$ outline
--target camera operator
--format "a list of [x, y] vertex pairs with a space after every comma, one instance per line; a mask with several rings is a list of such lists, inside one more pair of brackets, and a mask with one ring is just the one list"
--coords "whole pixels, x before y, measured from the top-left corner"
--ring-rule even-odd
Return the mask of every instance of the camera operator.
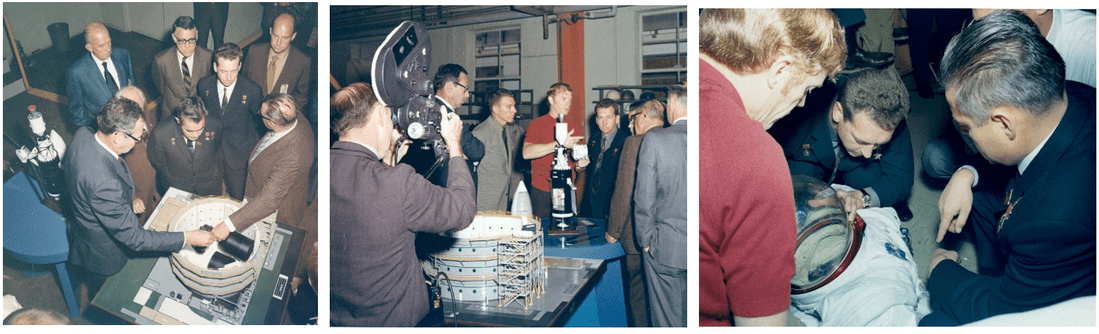
[[331, 99], [332, 129], [340, 137], [331, 150], [331, 295], [331, 325], [336, 326], [414, 326], [429, 312], [428, 297], [415, 251], [416, 232], [436, 233], [465, 228], [471, 223], [476, 210], [473, 181], [460, 144], [462, 129], [458, 115], [444, 112], [442, 119], [442, 136], [449, 151], [448, 177], [445, 188], [434, 185], [407, 165], [390, 166], [391, 159], [398, 136], [391, 118], [392, 111], [376, 99], [370, 86], [364, 83], [354, 83], [337, 92]]

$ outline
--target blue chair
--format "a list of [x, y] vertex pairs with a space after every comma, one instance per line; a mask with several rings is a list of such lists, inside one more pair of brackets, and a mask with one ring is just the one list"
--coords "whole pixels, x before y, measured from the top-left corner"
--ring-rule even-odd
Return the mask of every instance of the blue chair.
[[[14, 259], [25, 263], [37, 265], [53, 265], [64, 297], [70, 313], [73, 318], [79, 317], [79, 305], [73, 290], [73, 284], [66, 268], [69, 252], [69, 246], [67, 238], [67, 226], [63, 216], [51, 210], [40, 202], [46, 195], [27, 174], [20, 172], [4, 183], [3, 244], [4, 250]], [[30, 277], [52, 273], [48, 271], [36, 271], [24, 270], [23, 277]]]

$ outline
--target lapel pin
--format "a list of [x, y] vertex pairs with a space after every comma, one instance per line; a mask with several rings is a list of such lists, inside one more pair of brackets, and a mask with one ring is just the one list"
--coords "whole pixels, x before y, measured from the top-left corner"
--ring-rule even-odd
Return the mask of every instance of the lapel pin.
[[804, 151], [803, 152], [803, 153], [805, 157], [809, 157], [810, 155], [810, 145], [808, 144], [803, 144], [802, 146]]

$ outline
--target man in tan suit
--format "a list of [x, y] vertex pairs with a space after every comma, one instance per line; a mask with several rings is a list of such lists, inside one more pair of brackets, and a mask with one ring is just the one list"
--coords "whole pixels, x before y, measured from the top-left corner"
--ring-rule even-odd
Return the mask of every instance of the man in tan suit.
[[639, 149], [645, 134], [651, 129], [661, 127], [664, 123], [663, 117], [665, 108], [658, 100], [639, 101], [630, 107], [629, 126], [634, 135], [626, 138], [621, 152], [615, 189], [610, 204], [608, 227], [605, 237], [608, 242], [620, 241], [626, 253], [624, 272], [625, 291], [632, 321], [629, 326], [638, 327], [649, 327], [649, 316], [645, 293], [640, 251], [635, 242], [633, 224], [632, 205], [635, 174]]
[[197, 46], [197, 31], [193, 18], [186, 16], [180, 16], [173, 24], [172, 38], [176, 47], [167, 49], [157, 54], [155, 58], [155, 64], [152, 73], [154, 83], [161, 96], [158, 118], [150, 123], [150, 128], [155, 127], [157, 120], [171, 117], [172, 111], [178, 106], [181, 99], [192, 96], [196, 96], [198, 80], [212, 74], [212, 52], [204, 47]]
[[268, 98], [261, 106], [261, 114], [264, 123], [270, 131], [260, 140], [250, 157], [245, 196], [248, 203], [231, 215], [211, 232], [220, 240], [224, 240], [230, 231], [241, 231], [277, 211], [276, 222], [296, 226], [304, 229], [315, 238], [315, 227], [301, 226], [307, 199], [309, 172], [315, 152], [315, 144], [311, 128], [304, 116], [298, 112], [294, 99], [287, 94], [277, 94]]
[[249, 48], [243, 67], [244, 75], [262, 87], [264, 95], [269, 95], [274, 93], [292, 95], [297, 104], [299, 110], [308, 102], [311, 82], [311, 59], [299, 49], [290, 44], [295, 38], [294, 27], [295, 23], [292, 15], [284, 13], [278, 16], [270, 29], [271, 43], [258, 44]]
[[524, 129], [514, 123], [516, 111], [514, 94], [506, 89], [498, 89], [490, 97], [491, 116], [475, 128], [471, 133], [484, 144], [484, 156], [478, 166], [477, 191], [477, 210], [491, 210], [506, 211], [511, 197], [522, 175], [514, 172], [514, 160]]

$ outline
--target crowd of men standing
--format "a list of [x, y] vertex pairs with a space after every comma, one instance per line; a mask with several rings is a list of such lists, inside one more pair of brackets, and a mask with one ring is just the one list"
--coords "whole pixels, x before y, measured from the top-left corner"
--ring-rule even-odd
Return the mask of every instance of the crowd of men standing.
[[[418, 149], [397, 141], [401, 135], [390, 119], [392, 111], [377, 100], [369, 84], [354, 83], [333, 94], [331, 112], [333, 130], [340, 138], [332, 145], [331, 210], [332, 325], [342, 326], [410, 326], [419, 324], [427, 313], [419, 264], [415, 253], [415, 233], [462, 229], [470, 224], [475, 210], [509, 210], [521, 181], [528, 179], [517, 167], [517, 161], [530, 160], [529, 188], [534, 216], [550, 217], [550, 172], [558, 145], [569, 149], [585, 144], [576, 124], [569, 124], [568, 138], [561, 144], [553, 138], [557, 117], [569, 114], [573, 91], [567, 83], [554, 83], [546, 93], [550, 112], [531, 121], [525, 129], [515, 122], [517, 97], [514, 92], [501, 88], [486, 96], [491, 114], [471, 131], [464, 130], [457, 115], [447, 111], [442, 117], [441, 134], [449, 153], [440, 171], [424, 177], [404, 161]], [[579, 216], [611, 221], [605, 238], [612, 243], [621, 241], [629, 259], [622, 274], [626, 275], [631, 325], [686, 326], [686, 158], [687, 101], [685, 85], [670, 87], [666, 105], [654, 99], [641, 101], [630, 107], [628, 130], [620, 128], [619, 102], [603, 100], [595, 106], [597, 129], [587, 143], [591, 156], [569, 162], [575, 173], [588, 172]], [[458, 64], [445, 64], [438, 68], [434, 81], [436, 99], [450, 111], [461, 106], [470, 95], [468, 72]], [[665, 128], [665, 107], [671, 127]]]
[[[312, 128], [301, 110], [310, 98], [311, 59], [290, 42], [295, 39], [295, 16], [285, 13], [275, 16], [267, 29], [271, 42], [252, 45], [246, 53], [235, 43], [224, 43], [215, 28], [215, 51], [204, 48], [193, 17], [181, 16], [170, 27], [174, 46], [158, 53], [151, 67], [153, 86], [160, 97], [154, 106], [136, 84], [129, 51], [112, 47], [110, 32], [101, 22], [92, 22], [84, 29], [89, 53], [71, 65], [68, 71], [68, 102], [73, 122], [78, 128], [65, 163], [69, 197], [73, 210], [71, 260], [93, 296], [106, 277], [116, 274], [136, 251], [178, 251], [185, 243], [202, 247], [226, 238], [231, 231], [241, 231], [275, 212], [277, 223], [296, 226], [307, 231], [307, 241], [316, 241], [316, 220], [306, 219], [310, 169], [314, 163], [316, 147]], [[247, 204], [209, 231], [157, 232], [141, 228], [158, 201], [172, 187], [200, 196], [229, 196]], [[305, 271], [300, 269], [293, 286], [304, 280]]]

